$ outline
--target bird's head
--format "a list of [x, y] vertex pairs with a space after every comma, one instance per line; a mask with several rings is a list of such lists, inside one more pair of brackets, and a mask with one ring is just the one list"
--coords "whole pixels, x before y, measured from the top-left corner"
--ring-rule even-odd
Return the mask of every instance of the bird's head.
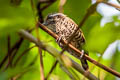
[[44, 25], [46, 26], [53, 31], [54, 31], [54, 30], [56, 26], [57, 22], [61, 22], [59, 21], [67, 16], [61, 13], [54, 13], [52, 14], [47, 15], [47, 16], [43, 24]]

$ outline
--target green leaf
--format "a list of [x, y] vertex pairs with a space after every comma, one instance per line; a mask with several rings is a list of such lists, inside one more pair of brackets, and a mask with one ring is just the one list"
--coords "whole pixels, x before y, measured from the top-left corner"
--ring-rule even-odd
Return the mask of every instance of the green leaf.
[[86, 11], [90, 5], [91, 3], [91, 1], [89, 0], [75, 0], [77, 1], [71, 0], [67, 0], [67, 1], [64, 7], [64, 13], [70, 17], [78, 24], [79, 24], [84, 15], [85, 15]]
[[32, 10], [30, 6], [31, 6], [30, 1], [25, 2], [25, 0], [23, 0], [20, 6], [15, 6], [11, 4], [13, 3], [10, 3], [10, 0], [0, 0], [0, 15], [1, 13], [0, 18], [0, 36], [4, 36], [6, 34], [10, 34], [8, 33], [14, 32], [21, 28], [33, 27], [35, 24], [35, 22]]
[[9, 68], [3, 72], [0, 72], [0, 80], [8, 80], [12, 77], [16, 76], [25, 72], [28, 72], [30, 70], [35, 70], [35, 68], [33, 66], [25, 68], [18, 66], [20, 67], [10, 68]]
[[120, 39], [120, 26], [116, 26], [115, 27], [114, 22], [109, 23], [107, 24], [103, 27], [101, 27], [99, 21], [92, 29], [89, 34], [87, 38], [87, 48], [89, 51], [100, 52], [98, 53], [103, 53], [110, 43], [114, 42], [115, 40]]

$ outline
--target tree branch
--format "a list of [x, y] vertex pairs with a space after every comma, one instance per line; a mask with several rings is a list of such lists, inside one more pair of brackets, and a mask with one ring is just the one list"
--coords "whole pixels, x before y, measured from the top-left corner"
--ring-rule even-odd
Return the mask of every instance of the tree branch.
[[103, 3], [113, 7], [116, 8], [120, 9], [120, 6], [115, 4], [104, 1], [100, 2]]
[[[116, 71], [108, 67], [104, 66], [104, 65], [99, 63], [91, 58], [87, 55], [85, 53], [84, 57], [89, 61], [99, 67], [114, 75], [118, 77], [120, 77], [120, 73], [119, 73]], [[40, 28], [42, 29], [50, 35], [56, 39], [58, 38], [58, 35], [57, 35], [51, 31], [45, 26], [40, 23], [38, 23]], [[68, 44], [69, 48], [73, 50], [78, 54], [76, 55], [81, 55], [83, 53], [77, 49], [70, 44]], [[67, 42], [63, 40], [60, 41], [64, 44], [67, 44]]]
[[[70, 60], [71, 64], [72, 67], [85, 76], [89, 79], [92, 80], [98, 80], [98, 78], [96, 78], [92, 73], [91, 75], [90, 71], [88, 75], [84, 75], [85, 71], [86, 70], [82, 69], [82, 67], [74, 61], [66, 56], [64, 55], [60, 56], [60, 52], [58, 51], [54, 48], [48, 45], [47, 44], [40, 41], [38, 42], [39, 41], [26, 31], [24, 30], [20, 30], [19, 33], [21, 36], [36, 44], [36, 45], [44, 50], [45, 50], [51, 54], [51, 55], [55, 56], [60, 63], [61, 64], [63, 64], [63, 58], [61, 57], [66, 57]], [[65, 61], [65, 60], [64, 59], [64, 61]], [[66, 61], [66, 63], [67, 63], [67, 62]]]

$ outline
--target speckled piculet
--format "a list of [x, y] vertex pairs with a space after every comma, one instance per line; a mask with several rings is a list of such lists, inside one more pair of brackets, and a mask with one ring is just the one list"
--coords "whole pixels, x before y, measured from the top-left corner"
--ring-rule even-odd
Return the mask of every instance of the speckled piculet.
[[[59, 36], [59, 38], [61, 38], [66, 41], [68, 41], [70, 37], [74, 32], [77, 28], [78, 26], [74, 21], [65, 15], [61, 13], [52, 13], [54, 14], [49, 14], [46, 18], [43, 24], [44, 25], [48, 27], [48, 28]], [[75, 34], [74, 38], [72, 39], [71, 44], [78, 49], [82, 51], [82, 47], [85, 43], [85, 38], [82, 31], [81, 30], [80, 28]], [[86, 60], [84, 57], [80, 58], [80, 56], [72, 50], [68, 48], [67, 51], [74, 56], [81, 60], [82, 67], [86, 70], [88, 69], [88, 65]], [[59, 45], [62, 49], [64, 46], [61, 42], [61, 45]], [[58, 44], [60, 44], [59, 42]]]

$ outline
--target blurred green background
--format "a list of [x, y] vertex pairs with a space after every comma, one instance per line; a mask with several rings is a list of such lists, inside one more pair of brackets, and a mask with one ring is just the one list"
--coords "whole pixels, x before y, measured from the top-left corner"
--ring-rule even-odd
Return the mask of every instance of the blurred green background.
[[[88, 19], [82, 27], [82, 29], [86, 39], [86, 43], [85, 48], [89, 52], [89, 56], [94, 59], [107, 66], [112, 68], [117, 71], [120, 72], [120, 64], [119, 60], [120, 56], [120, 13], [117, 9], [104, 4], [99, 4], [97, 7], [96, 12], [90, 16], [89, 17]], [[1, 64], [8, 51], [8, 36], [10, 39], [10, 46], [11, 48], [21, 39], [17, 32], [20, 28], [25, 29], [35, 28], [36, 24], [37, 15], [36, 6], [39, 0], [0, 0], [0, 62]], [[10, 67], [6, 68], [8, 61], [8, 59], [5, 63], [0, 69], [0, 80], [40, 80], [40, 62], [38, 49], [39, 48], [35, 47], [31, 49], [23, 56], [21, 58], [17, 64], [13, 66], [8, 66]], [[93, 4], [95, 0], [66, 0], [66, 4], [65, 2], [63, 9], [64, 9], [64, 14], [65, 14], [71, 18], [78, 24], [80, 23], [91, 4]], [[91, 72], [96, 76], [100, 78], [100, 80], [120, 80], [120, 79], [98, 67], [94, 66], [92, 63], [88, 62], [90, 67]], [[51, 55], [45, 51], [41, 51], [43, 52], [44, 72], [44, 73], [46, 77], [56, 59]], [[61, 69], [59, 64], [58, 64], [55, 69], [50, 76], [48, 80], [70, 80], [69, 76]], [[52, 46], [60, 51], [62, 51], [61, 50], [54, 39], [49, 35], [45, 32], [43, 30], [39, 29], [40, 40], [45, 42]], [[18, 58], [26, 49], [30, 48], [35, 45], [27, 40], [23, 40], [17, 53], [13, 59], [13, 60], [12, 64], [16, 64], [15, 63]], [[42, 12], [44, 19], [47, 14], [55, 12], [59, 12], [59, 10], [60, 0], [57, 0], [51, 5]], [[71, 56], [66, 52], [64, 53], [73, 58], [76, 62], [80, 63], [80, 61]], [[115, 0], [107, 0], [109, 1], [119, 5], [119, 3]], [[36, 37], [36, 30], [34, 30], [30, 33]], [[78, 73], [80, 79], [82, 80], [85, 77]], [[44, 6], [46, 4], [44, 4], [40, 6]], [[45, 0], [40, 0], [43, 1]], [[10, 79], [13, 78], [15, 79]]]

